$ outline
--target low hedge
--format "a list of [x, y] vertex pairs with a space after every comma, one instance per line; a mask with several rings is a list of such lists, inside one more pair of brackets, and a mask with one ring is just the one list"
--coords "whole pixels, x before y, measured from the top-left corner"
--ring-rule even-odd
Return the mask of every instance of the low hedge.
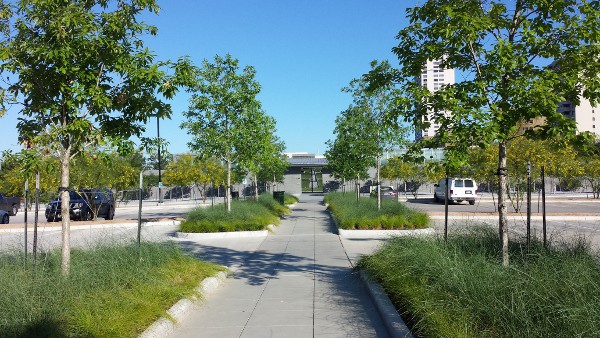
[[232, 199], [231, 212], [227, 212], [223, 204], [207, 207], [199, 207], [190, 212], [185, 219], [180, 225], [180, 231], [192, 233], [217, 232], [250, 231], [264, 230], [270, 224], [278, 225], [280, 221], [280, 217], [290, 212], [288, 208], [277, 203], [270, 194], [266, 193], [259, 196], [258, 202], [250, 199], [241, 201]]
[[327, 194], [324, 199], [337, 222], [339, 227], [343, 229], [414, 229], [427, 228], [430, 222], [429, 216], [425, 213], [416, 211], [408, 207], [403, 203], [388, 199], [382, 199], [381, 210], [377, 210], [377, 200], [374, 198], [360, 198], [357, 202], [355, 194], [349, 193], [340, 193], [336, 192]]

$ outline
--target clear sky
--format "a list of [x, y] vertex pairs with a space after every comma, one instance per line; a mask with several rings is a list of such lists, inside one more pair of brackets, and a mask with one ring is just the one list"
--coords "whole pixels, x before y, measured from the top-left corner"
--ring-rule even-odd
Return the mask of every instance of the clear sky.
[[[398, 62], [390, 49], [396, 45], [395, 35], [406, 25], [405, 8], [414, 6], [414, 1], [388, 0], [359, 1], [355, 0], [308, 0], [292, 1], [288, 0], [160, 1], [161, 11], [158, 15], [144, 15], [143, 20], [158, 27], [158, 36], [145, 39], [149, 48], [156, 53], [159, 59], [174, 59], [187, 54], [199, 66], [202, 60], [229, 53], [243, 66], [250, 65], [256, 68], [256, 78], [262, 87], [259, 97], [265, 111], [277, 120], [277, 134], [285, 143], [288, 152], [302, 151], [322, 154], [326, 149], [325, 142], [332, 137], [336, 116], [351, 103], [351, 97], [339, 90], [351, 81], [369, 70], [369, 61], [386, 59], [396, 66]], [[184, 94], [172, 99], [173, 115], [170, 120], [161, 120], [160, 133], [170, 144], [168, 149], [172, 154], [188, 151], [187, 142], [192, 139], [180, 126], [183, 119], [182, 112], [187, 109], [188, 97]], [[9, 149], [18, 150], [16, 127], [18, 112], [14, 107], [0, 122], [0, 150]], [[156, 122], [148, 124], [146, 136], [156, 137]]]

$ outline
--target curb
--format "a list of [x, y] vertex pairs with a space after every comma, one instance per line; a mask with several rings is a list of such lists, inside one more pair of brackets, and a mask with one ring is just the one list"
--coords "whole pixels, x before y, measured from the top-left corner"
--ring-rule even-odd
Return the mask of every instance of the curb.
[[216, 239], [239, 238], [263, 237], [267, 237], [269, 233], [269, 230], [261, 230], [259, 231], [241, 231], [225, 232], [203, 233], [192, 233], [176, 232], [174, 237], [178, 239], [195, 240]]
[[[91, 228], [96, 229], [107, 229], [115, 227], [137, 227], [138, 225], [137, 221], [133, 222], [105, 223], [93, 223], [81, 225], [70, 225], [70, 230], [87, 230]], [[142, 227], [147, 226], [177, 225], [178, 225], [182, 222], [178, 220], [170, 220], [168, 221], [158, 221], [142, 222]], [[62, 231], [62, 226], [38, 226], [38, 231]], [[19, 227], [17, 228], [8, 228], [0, 229], [0, 233], [23, 233], [23, 227]], [[33, 224], [28, 225], [28, 232], [34, 232]]]
[[391, 301], [383, 289], [378, 283], [374, 282], [366, 272], [360, 270], [360, 277], [368, 290], [371, 297], [381, 317], [388, 332], [391, 337], [398, 337], [413, 338], [412, 334], [396, 310]]
[[[578, 216], [574, 215], [547, 215], [545, 220], [572, 221], [595, 221], [600, 220], [600, 215], [582, 215]], [[465, 214], [459, 215], [449, 215], [448, 219], [457, 220], [471, 219], [474, 220], [498, 220], [499, 215], [487, 215]], [[508, 215], [507, 218], [509, 220], [522, 220], [526, 219], [526, 215]], [[429, 217], [433, 220], [444, 220], [444, 215], [431, 215], [430, 213]], [[537, 215], [532, 215], [530, 220], [542, 220], [544, 217]]]
[[347, 238], [366, 238], [381, 239], [388, 238], [392, 236], [420, 236], [431, 235], [435, 233], [435, 230], [432, 228], [419, 229], [407, 230], [353, 230], [339, 229], [338, 227], [338, 233], [340, 237]]
[[[170, 308], [166, 313], [173, 319], [169, 319], [162, 317], [157, 320], [143, 332], [139, 336], [139, 338], [154, 338], [165, 337], [171, 334], [174, 330], [177, 323], [182, 321], [188, 314], [194, 304], [199, 299], [194, 296], [190, 299], [182, 299]], [[223, 284], [227, 276], [226, 272], [220, 271], [213, 277], [206, 277], [195, 290], [201, 294], [202, 299], [214, 291]]]

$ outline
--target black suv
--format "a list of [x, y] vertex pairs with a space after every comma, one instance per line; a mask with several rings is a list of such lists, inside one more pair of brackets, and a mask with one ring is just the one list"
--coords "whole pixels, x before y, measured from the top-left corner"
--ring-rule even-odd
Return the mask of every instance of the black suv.
[[[73, 220], [79, 220], [86, 221], [102, 217], [107, 220], [111, 220], [114, 218], [115, 210], [114, 196], [110, 190], [106, 189], [84, 189], [77, 191], [73, 190], [69, 191], [70, 199], [70, 218]], [[60, 196], [46, 206], [45, 216], [48, 222], [57, 221], [61, 219], [61, 205]]]

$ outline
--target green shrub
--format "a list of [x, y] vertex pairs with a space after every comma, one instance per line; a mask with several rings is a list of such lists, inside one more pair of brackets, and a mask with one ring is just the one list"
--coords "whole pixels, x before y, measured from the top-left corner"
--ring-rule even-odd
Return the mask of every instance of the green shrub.
[[295, 204], [299, 202], [299, 200], [296, 196], [285, 193], [284, 196], [284, 204], [287, 205]]
[[429, 224], [430, 220], [427, 214], [413, 210], [404, 204], [394, 200], [382, 199], [381, 210], [377, 211], [377, 201], [373, 198], [360, 198], [357, 202], [356, 195], [349, 193], [328, 193], [324, 199], [325, 203], [329, 204], [329, 209], [342, 229], [413, 229], [426, 228]]
[[273, 198], [272, 194], [268, 193], [264, 193], [259, 196], [258, 201], [261, 204], [271, 211], [273, 213], [279, 217], [282, 217], [292, 212], [287, 206], [281, 204]]
[[142, 243], [139, 251], [136, 245], [116, 246], [99, 246], [89, 250], [72, 250], [71, 274], [66, 279], [60, 275], [60, 250], [38, 254], [38, 265], [33, 270], [31, 266], [24, 267], [21, 254], [0, 256], [0, 307], [0, 336], [5, 337], [136, 337], [180, 299], [195, 293], [194, 289], [202, 279], [223, 269], [214, 265], [198, 261], [183, 254], [175, 244]]
[[215, 232], [249, 231], [264, 230], [270, 224], [279, 224], [279, 216], [266, 207], [263, 203], [257, 202], [252, 200], [238, 201], [232, 200], [231, 212], [227, 212], [224, 205], [221, 204], [210, 207], [199, 207], [190, 212], [180, 226], [180, 231], [194, 233]]
[[475, 228], [471, 233], [450, 235], [446, 244], [442, 238], [422, 238], [398, 237], [389, 241], [374, 255], [363, 258], [358, 265], [381, 283], [417, 337], [581, 337], [597, 335], [600, 330], [600, 267], [596, 256], [592, 255], [587, 247], [578, 241], [554, 246], [547, 250], [538, 242], [533, 243], [528, 254], [524, 243], [513, 240], [510, 249], [511, 264], [509, 268], [502, 267], [497, 230], [488, 228]]

